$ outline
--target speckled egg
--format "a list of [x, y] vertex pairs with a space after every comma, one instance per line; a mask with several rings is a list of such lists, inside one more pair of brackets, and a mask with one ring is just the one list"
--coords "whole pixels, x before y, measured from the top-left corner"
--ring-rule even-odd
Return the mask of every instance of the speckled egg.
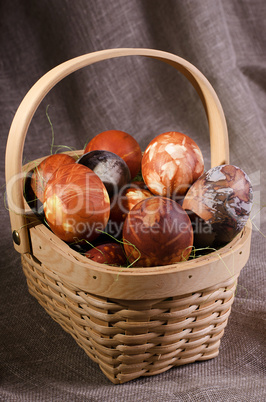
[[119, 192], [121, 188], [122, 188], [130, 182], [131, 176], [129, 168], [125, 161], [119, 156], [112, 152], [103, 150], [93, 150], [95, 151], [88, 152], [82, 155], [76, 162], [83, 165], [93, 170], [95, 174], [97, 174], [102, 181], [105, 186], [110, 197], [111, 197]]
[[191, 187], [188, 191], [183, 202], [183, 207], [190, 215], [193, 223], [195, 242], [196, 246], [217, 246], [225, 244], [231, 241], [244, 227], [249, 217], [252, 207], [253, 193], [250, 180], [246, 173], [241, 169], [233, 165], [222, 165], [213, 168], [204, 173]]
[[129, 168], [132, 180], [138, 173], [140, 169], [141, 165], [142, 154], [140, 146], [135, 138], [131, 135], [123, 131], [119, 130], [107, 130], [98, 134], [93, 138], [89, 142], [85, 148], [84, 154], [85, 153], [95, 150], [104, 150], [112, 152], [118, 155], [125, 161]]
[[100, 235], [101, 231], [104, 230], [109, 218], [110, 212], [110, 200], [106, 189], [99, 177], [90, 169], [82, 165], [74, 163], [75, 164], [66, 165], [59, 167], [47, 183], [44, 194], [44, 210], [46, 221], [53, 232], [61, 239], [67, 242], [87, 241], [91, 241]]
[[127, 258], [121, 244], [112, 242], [101, 244], [100, 244], [86, 252], [85, 255], [88, 258], [96, 262], [109, 265], [116, 266], [126, 266], [127, 264]]
[[174, 201], [168, 198], [159, 196], [155, 196], [144, 200], [135, 205], [129, 212], [125, 221], [123, 229], [123, 234], [124, 248], [129, 261], [135, 266], [140, 267], [160, 266], [174, 263], [188, 259], [192, 249], [193, 241], [193, 229], [189, 218], [186, 212]]
[[157, 195], [165, 196], [174, 199], [179, 196], [185, 194], [190, 186], [204, 171], [204, 163], [202, 154], [200, 148], [191, 138], [184, 134], [175, 131], [163, 133], [159, 135], [152, 140], [144, 152], [142, 160], [142, 175], [145, 182], [151, 192]]

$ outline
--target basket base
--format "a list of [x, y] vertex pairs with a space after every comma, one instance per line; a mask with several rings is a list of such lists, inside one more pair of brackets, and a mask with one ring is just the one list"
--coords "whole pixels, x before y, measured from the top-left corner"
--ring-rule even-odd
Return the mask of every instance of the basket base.
[[22, 265], [27, 281], [29, 291], [38, 301], [53, 319], [62, 326], [65, 331], [71, 334], [78, 344], [93, 361], [97, 362], [104, 374], [115, 384], [120, 384], [144, 376], [156, 375], [166, 371], [173, 367], [214, 358], [218, 356], [220, 341], [227, 323], [234, 297], [237, 281], [237, 276], [233, 276], [223, 283], [218, 284], [214, 287], [201, 290], [190, 294], [163, 299], [143, 300], [126, 300], [110, 299], [90, 294], [73, 288], [72, 284], [63, 283], [58, 276], [29, 254], [24, 254], [22, 258]]

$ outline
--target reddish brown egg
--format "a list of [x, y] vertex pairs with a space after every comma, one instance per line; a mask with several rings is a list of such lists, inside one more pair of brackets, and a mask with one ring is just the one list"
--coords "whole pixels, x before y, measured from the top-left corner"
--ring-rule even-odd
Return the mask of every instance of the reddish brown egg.
[[75, 163], [75, 159], [67, 154], [52, 154], [44, 159], [34, 170], [31, 179], [31, 187], [34, 193], [43, 204], [44, 198], [44, 190], [47, 183], [55, 171], [62, 165], [71, 164]]
[[116, 154], [122, 158], [127, 164], [129, 168], [132, 179], [137, 175], [140, 169], [141, 165], [142, 154], [141, 149], [137, 141], [129, 134], [125, 132], [117, 130], [107, 130], [96, 135], [87, 145], [84, 152], [85, 153], [96, 150], [104, 150], [112, 152]]
[[167, 265], [188, 259], [192, 249], [193, 241], [193, 232], [190, 220], [186, 212], [174, 201], [165, 197], [156, 196], [144, 200], [135, 205], [128, 214], [123, 227], [123, 234], [124, 248], [129, 261], [135, 266], [143, 267]]
[[141, 188], [136, 184], [132, 183], [129, 187], [124, 188], [119, 194], [111, 199], [110, 219], [115, 222], [121, 223], [125, 220], [128, 213], [137, 203], [145, 199], [153, 196], [153, 194], [148, 190]]
[[213, 168], [203, 174], [191, 187], [184, 198], [183, 207], [188, 213], [192, 212], [191, 217], [193, 222], [195, 241], [195, 245], [204, 247], [209, 246], [218, 246], [229, 242], [242, 230], [246, 223], [250, 214], [252, 206], [253, 195], [251, 183], [245, 172], [241, 169], [233, 165], [222, 165]]
[[154, 196], [149, 190], [138, 187], [139, 186], [133, 183], [130, 186], [123, 189], [115, 196], [111, 200], [110, 214], [110, 218], [107, 225], [107, 232], [111, 235], [118, 239], [122, 237], [123, 224], [129, 211], [139, 202], [145, 199]]
[[184, 134], [177, 132], [167, 132], [159, 135], [150, 142], [143, 155], [142, 162], [142, 175], [144, 180], [150, 191], [157, 195], [169, 197], [174, 199], [179, 196], [185, 194], [192, 183], [203, 173], [204, 167], [203, 156], [197, 144], [189, 137]]
[[44, 211], [47, 222], [51, 229], [58, 237], [67, 242], [74, 242], [78, 240], [85, 240], [90, 241], [94, 239], [104, 230], [109, 218], [110, 210], [110, 200], [106, 189], [99, 177], [92, 171], [88, 168], [82, 165], [74, 163], [75, 164], [66, 165], [59, 167], [48, 182], [44, 194]]
[[114, 266], [126, 266], [127, 264], [127, 258], [124, 251], [122, 246], [118, 243], [111, 242], [109, 243], [101, 244], [91, 249], [85, 253], [85, 256], [90, 259], [94, 261], [99, 263], [106, 264]]

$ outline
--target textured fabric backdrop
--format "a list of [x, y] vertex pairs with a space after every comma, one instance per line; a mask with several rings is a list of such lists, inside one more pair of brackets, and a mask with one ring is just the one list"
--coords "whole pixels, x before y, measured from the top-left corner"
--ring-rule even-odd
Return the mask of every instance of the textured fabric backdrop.
[[[187, 401], [264, 401], [266, 397], [265, 388], [265, 232], [265, 212], [258, 213], [266, 202], [265, 180], [266, 162], [266, 2], [262, 0], [182, 0], [98, 0], [17, 1], [0, 0], [0, 61], [1, 197], [0, 344], [0, 401]], [[92, 362], [68, 334], [50, 318], [28, 292], [20, 263], [20, 258], [13, 248], [8, 214], [4, 204], [4, 158], [7, 136], [14, 115], [23, 97], [39, 77], [58, 64], [76, 56], [98, 50], [118, 47], [142, 47], [163, 50], [179, 55], [195, 65], [210, 81], [217, 93], [224, 109], [229, 131], [231, 162], [245, 170], [252, 180], [255, 196], [251, 256], [240, 277], [236, 297], [225, 333], [222, 339], [219, 356], [212, 360], [176, 368], [155, 377], [142, 378], [116, 387], [102, 374], [96, 363]], [[169, 130], [181, 131], [192, 137], [203, 151], [206, 168], [210, 168], [208, 126], [201, 102], [189, 82], [172, 68], [157, 61], [130, 57], [100, 63], [76, 72], [57, 85], [42, 102], [31, 123], [25, 145], [24, 162], [49, 154], [52, 141], [51, 129], [46, 114], [47, 105], [54, 130], [55, 144], [82, 148], [87, 140], [103, 130], [114, 128], [126, 131], [134, 135], [143, 149], [154, 136]]]

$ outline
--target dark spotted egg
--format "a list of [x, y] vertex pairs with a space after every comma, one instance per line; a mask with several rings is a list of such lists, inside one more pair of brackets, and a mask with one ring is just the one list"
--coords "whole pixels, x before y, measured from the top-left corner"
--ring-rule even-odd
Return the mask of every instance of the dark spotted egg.
[[231, 165], [222, 165], [210, 169], [206, 172], [197, 180], [194, 183], [188, 191], [184, 199], [183, 207], [190, 215], [192, 221], [196, 246], [219, 246], [230, 242], [244, 227], [249, 217], [252, 208], [253, 194], [251, 183], [249, 178], [245, 172], [237, 166]]

